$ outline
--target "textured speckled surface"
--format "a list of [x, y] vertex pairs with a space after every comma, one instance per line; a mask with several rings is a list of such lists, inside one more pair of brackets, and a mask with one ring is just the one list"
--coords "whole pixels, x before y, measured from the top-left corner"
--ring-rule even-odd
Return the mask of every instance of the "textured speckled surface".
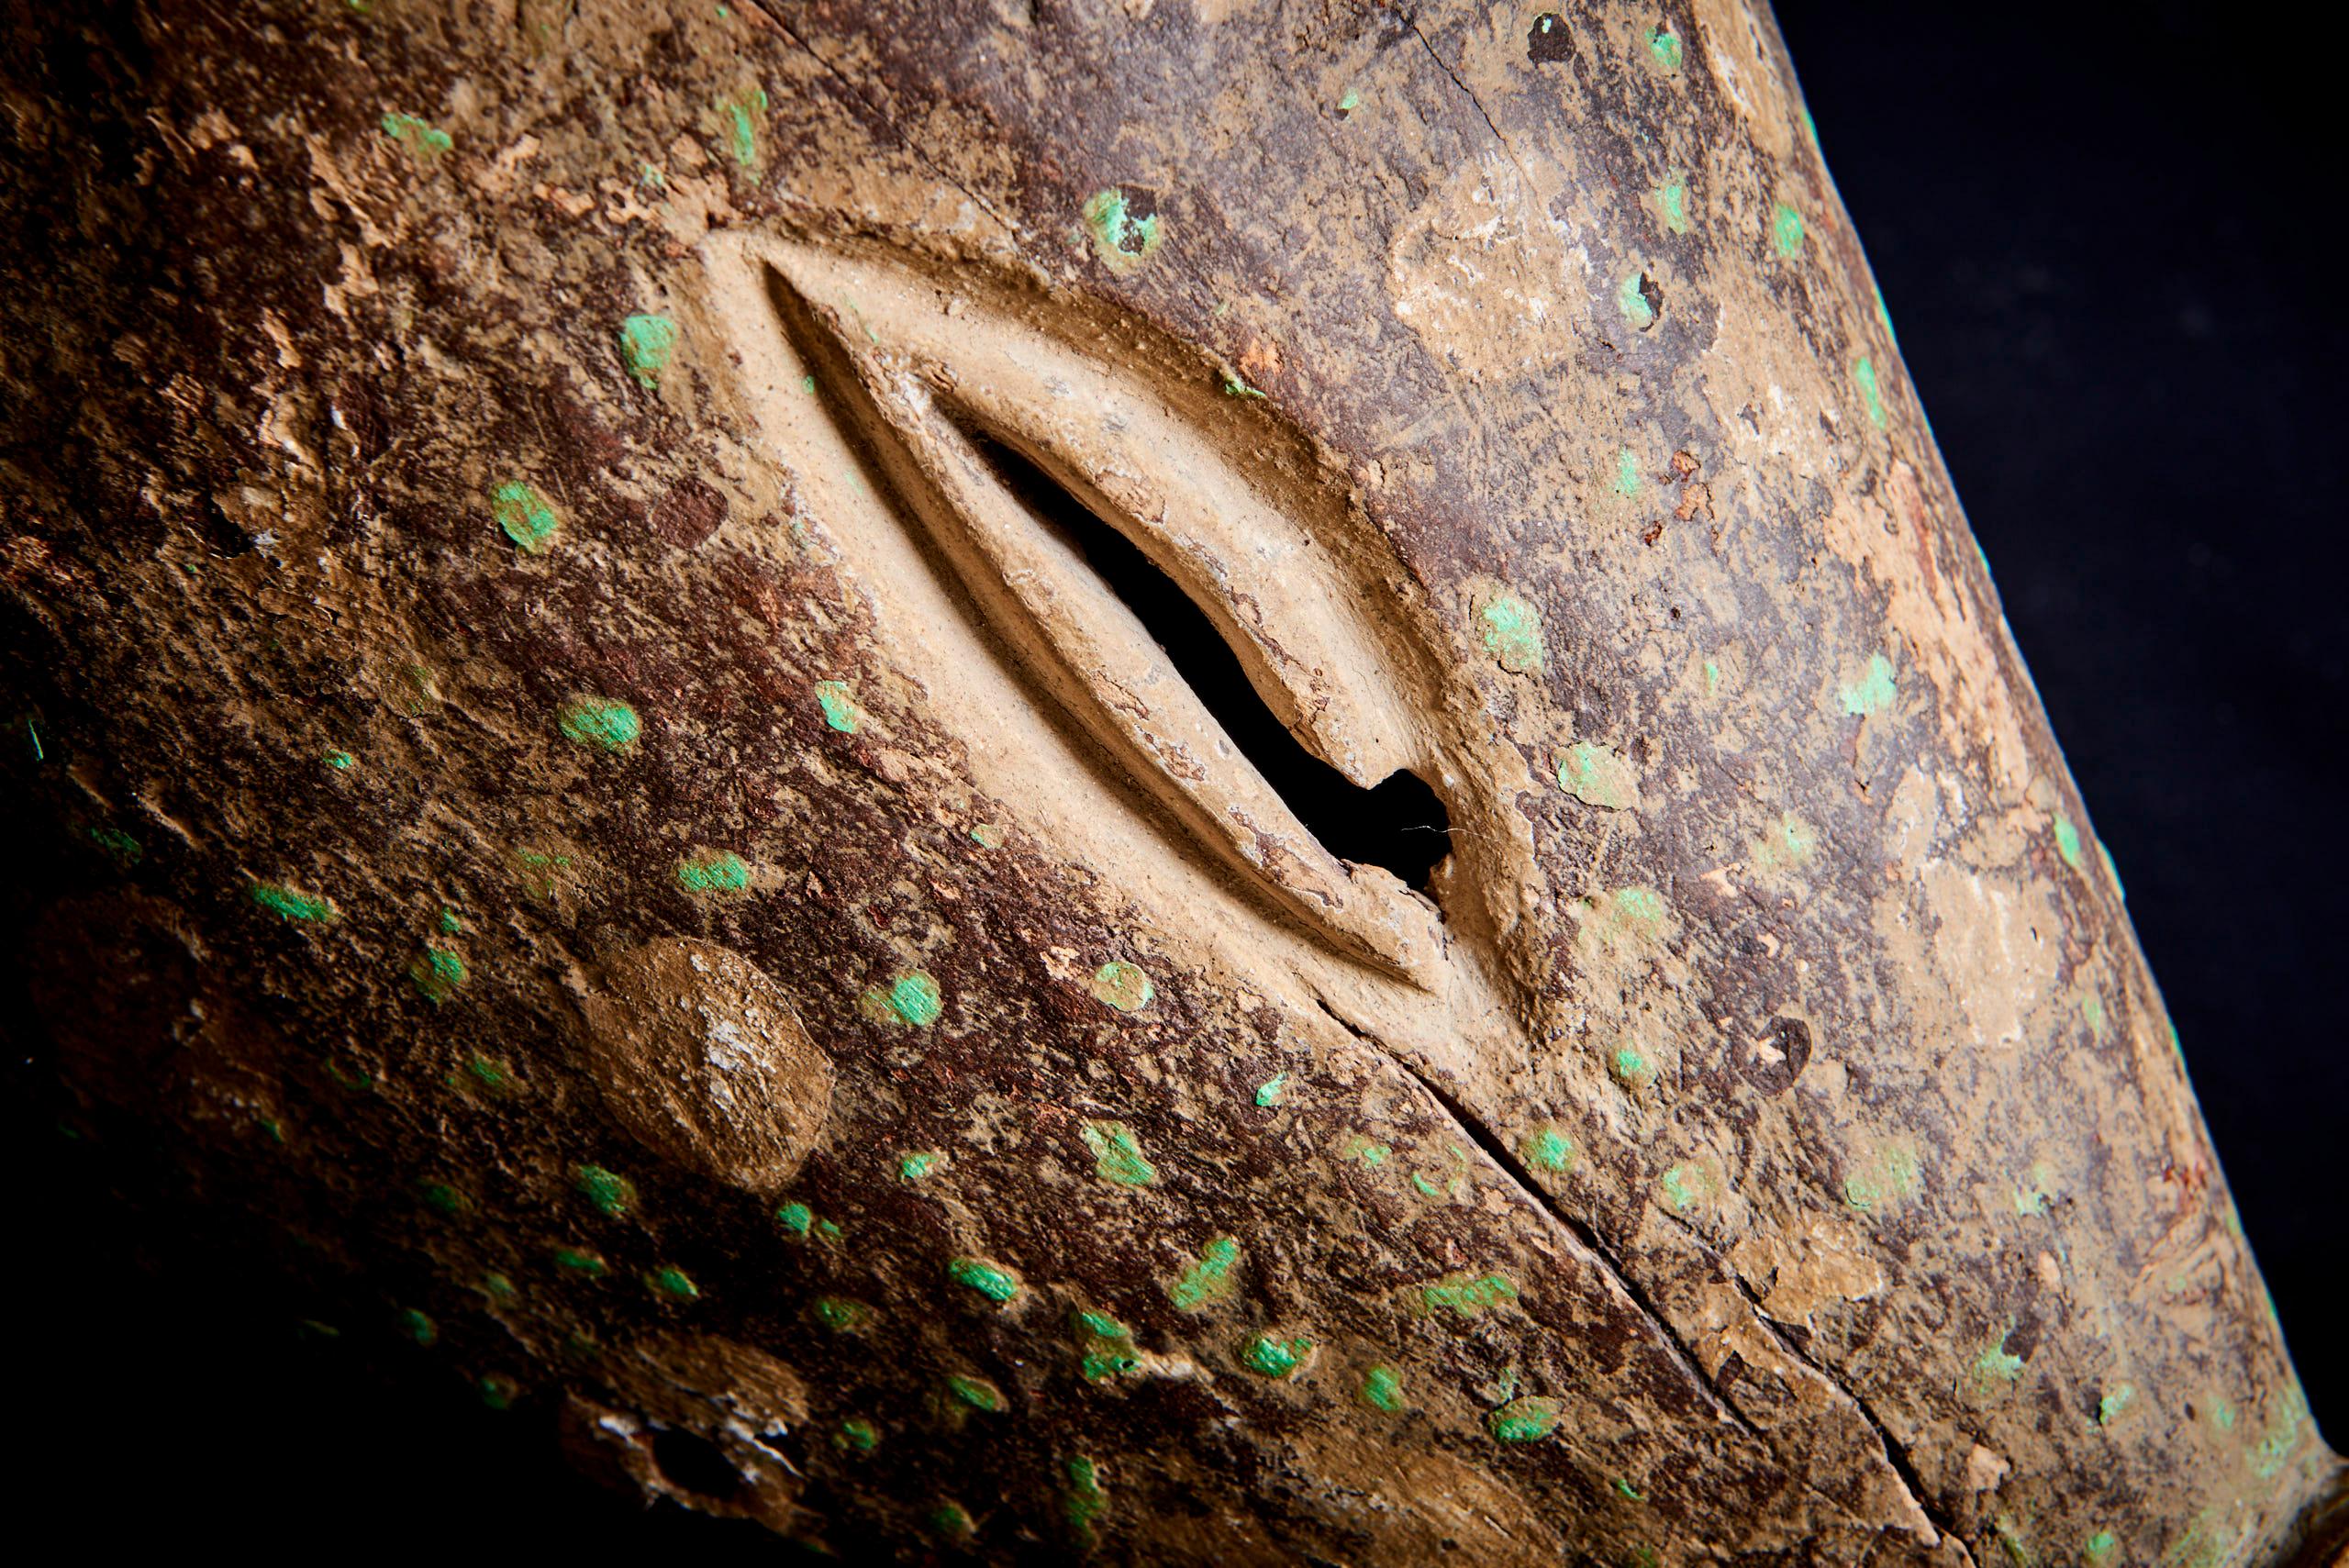
[[[7, 682], [40, 747], [41, 805], [88, 850], [36, 930], [39, 1006], [99, 1142], [162, 1124], [206, 1204], [274, 1217], [278, 1259], [341, 1292], [351, 1337], [409, 1329], [496, 1402], [560, 1407], [583, 1458], [672, 1492], [652, 1433], [690, 1429], [741, 1477], [695, 1499], [853, 1551], [963, 1534], [984, 1555], [1420, 1562], [1447, 1539], [1488, 1558], [2243, 1561], [2272, 1556], [2340, 1471], [2311, 1431], [2111, 881], [2001, 624], [1766, 24], [1732, 10], [1347, 17], [1248, 6], [476, 14], [385, 5], [178, 14], [93, 51], [95, 91], [70, 101], [17, 84], [13, 224], [49, 241], [12, 263]], [[877, 573], [874, 541], [911, 517], [924, 402], [960, 373], [843, 295], [760, 320], [725, 280], [785, 244], [855, 262], [1089, 365], [1309, 539], [1381, 613], [1366, 645], [1396, 693], [1372, 739], [1437, 783], [1460, 835], [1429, 958], [1368, 963], [1284, 906], [1283, 862], [1223, 865], [1077, 713], [1085, 684], [1001, 628], [996, 588], [916, 544], [935, 583]], [[707, 944], [728, 997], [797, 1017], [774, 1059], [823, 1063], [832, 1088], [711, 1107], [724, 1054], [669, 1129], [615, 1089], [609, 999], [679, 942]], [[1189, 481], [1158, 443], [1130, 471], [1062, 462], [1141, 523]], [[1083, 814], [1019, 796], [1014, 742], [1090, 794]], [[977, 710], [934, 695], [982, 675], [1033, 700]], [[1085, 406], [1035, 423], [1040, 459], [1078, 441]]]

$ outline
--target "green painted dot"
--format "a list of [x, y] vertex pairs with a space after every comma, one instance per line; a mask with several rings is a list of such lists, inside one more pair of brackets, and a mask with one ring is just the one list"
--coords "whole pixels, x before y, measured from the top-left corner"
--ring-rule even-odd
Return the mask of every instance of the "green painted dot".
[[729, 851], [713, 851], [679, 862], [675, 873], [679, 884], [687, 891], [697, 893], [741, 891], [749, 885], [750, 868], [740, 856]]
[[492, 1373], [481, 1377], [476, 1384], [477, 1391], [484, 1404], [492, 1410], [502, 1412], [510, 1408], [519, 1393], [518, 1385], [513, 1378], [501, 1374]]
[[454, 142], [450, 135], [417, 117], [397, 112], [387, 112], [381, 118], [380, 124], [383, 134], [401, 142], [419, 159], [428, 161], [451, 150]]
[[1667, 231], [1676, 234], [1688, 233], [1689, 224], [1687, 202], [1687, 193], [1686, 183], [1671, 183], [1659, 187], [1655, 193]]
[[832, 1437], [834, 1446], [847, 1451], [857, 1453], [869, 1453], [876, 1448], [880, 1440], [880, 1433], [873, 1423], [865, 1419], [852, 1418], [840, 1423]]
[[566, 1270], [594, 1277], [608, 1273], [608, 1266], [601, 1256], [590, 1251], [568, 1246], [558, 1246], [553, 1251], [553, 1257], [558, 1265]]
[[1776, 205], [1772, 223], [1772, 237], [1775, 247], [1781, 256], [1791, 259], [1800, 253], [1804, 237], [1804, 225], [1800, 215], [1789, 205], [1780, 203]]
[[657, 314], [632, 314], [624, 319], [618, 330], [621, 356], [629, 373], [645, 389], [657, 388], [661, 375], [673, 358], [678, 339], [677, 324], [667, 316]]
[[1667, 1201], [1675, 1211], [1684, 1212], [1697, 1206], [1710, 1190], [1711, 1183], [1703, 1167], [1694, 1162], [1685, 1162], [1674, 1165], [1665, 1171], [1659, 1183]]
[[1341, 114], [1350, 114], [1360, 105], [1360, 96], [1358, 91], [1350, 88], [1340, 99], [1337, 106], [1338, 111]]
[[1124, 961], [1112, 961], [1100, 966], [1092, 978], [1089, 987], [1097, 999], [1119, 1011], [1130, 1013], [1139, 1011], [1152, 1000], [1154, 990], [1150, 976], [1139, 966]]
[[1635, 1092], [1644, 1089], [1655, 1081], [1656, 1071], [1639, 1050], [1630, 1044], [1617, 1047], [1610, 1060], [1609, 1068], [1611, 1075], [1625, 1089]]
[[1639, 801], [1639, 773], [1635, 763], [1613, 751], [1594, 742], [1581, 741], [1569, 748], [1557, 764], [1556, 777], [1561, 788], [1586, 804], [1606, 809], [1621, 810], [1635, 807]]
[[719, 107], [728, 126], [729, 151], [739, 166], [749, 170], [756, 164], [758, 154], [756, 116], [766, 113], [770, 102], [763, 88], [754, 86], [737, 96], [721, 101]]
[[2011, 1386], [2021, 1378], [2025, 1365], [2022, 1358], [2009, 1353], [2005, 1347], [2009, 1329], [1984, 1346], [1975, 1358], [1970, 1370], [1971, 1378], [1977, 1392], [1988, 1392], [2001, 1386]]
[[1620, 311], [1631, 325], [1642, 331], [1652, 328], [1658, 317], [1647, 290], [1650, 286], [1645, 272], [1635, 272], [1623, 278], [1617, 287], [1616, 299]]
[[2119, 1544], [2114, 1534], [2110, 1529], [2099, 1529], [2088, 1537], [2084, 1545], [2084, 1559], [2090, 1568], [2098, 1568], [2112, 1555]]
[[1167, 1292], [1176, 1309], [1191, 1312], [1230, 1293], [1231, 1275], [1241, 1253], [1238, 1242], [1230, 1236], [1219, 1236], [1210, 1240], [1195, 1262], [1186, 1268]]
[[349, 771], [356, 765], [356, 758], [348, 751], [335, 751], [327, 754], [324, 760], [328, 766], [338, 771]]
[[1619, 450], [1613, 488], [1616, 494], [1627, 497], [1636, 496], [1641, 487], [1641, 474], [1637, 459], [1631, 449], [1625, 447]]
[[678, 1300], [696, 1300], [701, 1294], [697, 1286], [683, 1270], [674, 1265], [663, 1265], [647, 1275], [647, 1282], [656, 1294]]
[[1511, 1443], [1531, 1442], [1548, 1437], [1562, 1422], [1564, 1411], [1562, 1400], [1546, 1396], [1526, 1396], [1512, 1400], [1488, 1414], [1486, 1428], [1497, 1440]]
[[137, 863], [143, 856], [143, 847], [136, 837], [122, 828], [100, 827], [88, 829], [88, 838], [110, 856], [118, 865], [126, 869]]
[[1363, 1404], [1386, 1413], [1396, 1413], [1405, 1408], [1407, 1403], [1400, 1376], [1395, 1368], [1385, 1364], [1374, 1364], [1364, 1372], [1358, 1396]]
[[1626, 1478], [1619, 1476], [1613, 1479], [1612, 1485], [1620, 1496], [1631, 1501], [1641, 1502], [1645, 1500], [1644, 1495]]
[[1260, 1107], [1270, 1107], [1280, 1101], [1289, 1081], [1290, 1074], [1284, 1072], [1257, 1085], [1254, 1094], [1254, 1103]]
[[2054, 819], [2054, 834], [2059, 852], [2066, 864], [2076, 871], [2081, 867], [2082, 841], [2078, 828], [2066, 817], [2059, 813]]
[[1683, 64], [1684, 51], [1682, 40], [1674, 34], [1658, 28], [1651, 28], [1646, 34], [1645, 41], [1650, 57], [1660, 68], [1668, 72], [1677, 72]]
[[1008, 1407], [1008, 1402], [998, 1386], [987, 1379], [958, 1373], [948, 1375], [946, 1382], [949, 1392], [955, 1400], [969, 1407], [989, 1413], [1001, 1413]]
[[583, 695], [566, 701], [558, 717], [562, 735], [576, 743], [592, 746], [608, 752], [617, 752], [639, 740], [641, 733], [640, 717], [626, 701]]
[[1866, 673], [1858, 680], [1839, 688], [1839, 698], [1843, 712], [1849, 716], [1862, 717], [1884, 711], [1891, 706], [1898, 695], [1894, 668], [1887, 656], [1880, 652], [1871, 655]]
[[600, 1165], [586, 1164], [578, 1166], [574, 1173], [576, 1189], [596, 1207], [608, 1218], [619, 1218], [635, 1206], [637, 1195], [633, 1182]]
[[1268, 1334], [1258, 1333], [1243, 1343], [1240, 1354], [1242, 1364], [1256, 1374], [1272, 1379], [1284, 1379], [1295, 1373], [1313, 1349], [1313, 1340], [1301, 1337], [1284, 1340]]
[[559, 529], [558, 520], [549, 503], [532, 485], [517, 480], [498, 484], [491, 492], [492, 518], [513, 544], [527, 554], [541, 554], [548, 549]]
[[2106, 876], [2110, 880], [2116, 895], [2126, 901], [2126, 891], [2111, 856], [2103, 842], [2099, 840], [2094, 845]]
[[969, 831], [969, 835], [974, 841], [989, 850], [999, 850], [1005, 841], [1005, 830], [1001, 825], [990, 822], [981, 822], [974, 826]]
[[942, 995], [937, 981], [926, 973], [915, 972], [895, 981], [887, 995], [887, 1006], [904, 1023], [919, 1028], [927, 1028], [936, 1023], [942, 1012]]
[[859, 1332], [872, 1321], [874, 1311], [866, 1304], [848, 1298], [827, 1295], [812, 1300], [809, 1309], [819, 1324], [833, 1333]]
[[1854, 379], [1861, 391], [1869, 418], [1880, 429], [1887, 426], [1887, 418], [1879, 386], [1877, 374], [1871, 357], [1862, 356], [1854, 364]]
[[447, 1183], [432, 1180], [420, 1183], [417, 1190], [426, 1206], [443, 1215], [453, 1217], [466, 1212], [471, 1207], [469, 1200], [461, 1190]]
[[983, 1259], [964, 1256], [950, 1260], [946, 1273], [952, 1280], [998, 1304], [1008, 1303], [1018, 1295], [1021, 1287], [1018, 1276], [1001, 1265]]
[[428, 946], [423, 954], [409, 964], [408, 973], [418, 993], [428, 1000], [437, 1004], [444, 1000], [469, 981], [469, 973], [461, 956], [452, 951]]
[[429, 1348], [436, 1343], [439, 1336], [437, 1326], [432, 1318], [422, 1311], [413, 1308], [405, 1308], [398, 1314], [397, 1322], [401, 1332], [419, 1346]]
[[1063, 1470], [1068, 1481], [1063, 1499], [1064, 1516], [1071, 1529], [1082, 1544], [1090, 1545], [1095, 1538], [1097, 1526], [1108, 1507], [1108, 1497], [1101, 1481], [1100, 1468], [1092, 1458], [1079, 1456], [1067, 1461]]
[[1538, 674], [1545, 666], [1547, 657], [1539, 613], [1527, 600], [1513, 593], [1502, 592], [1485, 600], [1475, 608], [1479, 638], [1486, 651], [1504, 671], [1517, 674]]
[[814, 1214], [809, 1205], [792, 1201], [782, 1206], [775, 1211], [774, 1218], [779, 1227], [788, 1235], [796, 1239], [806, 1239], [814, 1224]]
[[461, 918], [453, 909], [443, 907], [440, 912], [437, 921], [438, 929], [444, 934], [459, 934], [462, 929]]
[[1428, 1314], [1447, 1309], [1464, 1318], [1479, 1317], [1490, 1308], [1517, 1302], [1520, 1291], [1507, 1275], [1495, 1272], [1479, 1275], [1463, 1271], [1423, 1284], [1420, 1289], [1424, 1309]]
[[492, 1271], [482, 1275], [482, 1285], [486, 1294], [500, 1300], [511, 1301], [518, 1296], [518, 1289], [505, 1273]]
[[907, 1153], [899, 1162], [899, 1174], [901, 1179], [909, 1183], [926, 1179], [942, 1167], [946, 1159], [942, 1152], [932, 1151], [919, 1151]]
[[2097, 1418], [2099, 1425], [2110, 1426], [2133, 1401], [2135, 1394], [2132, 1385], [2121, 1384], [2103, 1394], [2099, 1399]]
[[250, 885], [249, 894], [253, 902], [289, 921], [326, 921], [335, 918], [336, 911], [329, 900], [302, 894], [278, 884], [256, 882]]
[[1575, 1159], [1575, 1147], [1572, 1139], [1556, 1126], [1545, 1126], [1527, 1135], [1522, 1146], [1523, 1155], [1528, 1164], [1534, 1169], [1553, 1173], [1563, 1173], [1573, 1170]]
[[932, 1532], [954, 1542], [967, 1541], [975, 1534], [976, 1525], [973, 1517], [964, 1506], [951, 1500], [943, 1500], [932, 1507], [925, 1516], [925, 1522]]
[[1129, 1337], [1129, 1331], [1123, 1324], [1107, 1313], [1088, 1308], [1078, 1308], [1072, 1312], [1072, 1323], [1079, 1332], [1091, 1336], [1114, 1339]]
[[847, 684], [840, 681], [829, 680], [818, 683], [814, 691], [828, 727], [840, 732], [852, 734], [859, 729], [861, 715]]
[[1096, 1120], [1084, 1123], [1080, 1130], [1083, 1140], [1095, 1157], [1097, 1176], [1112, 1184], [1133, 1186], [1146, 1185], [1156, 1180], [1156, 1169], [1143, 1154], [1130, 1127], [1122, 1122]]
[[1082, 204], [1081, 217], [1097, 254], [1113, 271], [1123, 272], [1140, 265], [1158, 250], [1165, 237], [1158, 214], [1134, 217], [1126, 193], [1116, 186], [1097, 191]]

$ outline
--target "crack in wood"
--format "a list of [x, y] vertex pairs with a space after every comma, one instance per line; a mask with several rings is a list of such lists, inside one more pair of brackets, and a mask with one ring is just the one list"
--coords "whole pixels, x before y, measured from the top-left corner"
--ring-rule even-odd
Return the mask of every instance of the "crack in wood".
[[1540, 1212], [1559, 1227], [1584, 1254], [1584, 1259], [1614, 1284], [1657, 1333], [1670, 1359], [1708, 1396], [1717, 1415], [1768, 1448], [1767, 1440], [1704, 1373], [1692, 1350], [1654, 1303], [1623, 1269], [1620, 1261], [1587, 1225], [1560, 1207], [1541, 1189], [1522, 1165], [1480, 1120], [1417, 1065], [1316, 997], [1318, 1005], [1346, 1030], [1404, 1070]]

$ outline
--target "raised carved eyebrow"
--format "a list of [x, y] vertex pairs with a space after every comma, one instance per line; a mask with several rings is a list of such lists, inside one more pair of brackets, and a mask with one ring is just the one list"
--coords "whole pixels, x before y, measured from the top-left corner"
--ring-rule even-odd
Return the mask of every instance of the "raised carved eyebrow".
[[1394, 634], [1381, 628], [1365, 573], [1293, 515], [1335, 505], [1308, 481], [1265, 472], [1154, 394], [1145, 379], [986, 305], [947, 295], [923, 273], [785, 240], [745, 241], [767, 276], [769, 303], [791, 349], [832, 387], [839, 417], [1013, 657], [1026, 684], [1041, 686], [1203, 850], [1341, 954], [1432, 988], [1443, 945], [1438, 912], [1385, 868], [1341, 861], [1312, 833], [1240, 749], [1152, 634], [1064, 530], [1053, 528], [1007, 482], [1006, 461], [1031, 468], [1138, 550], [1209, 619], [1259, 695], [1296, 739], [1360, 790], [1431, 760], [1435, 736], [1397, 681]]
[[[1226, 450], [1155, 393], [1146, 379], [970, 300], [953, 309], [927, 277], [801, 245], [779, 241], [765, 251], [770, 263], [808, 304], [847, 313], [866, 347], [902, 356], [970, 420], [1014, 447], [1135, 542], [1204, 609], [1235, 647], [1264, 701], [1319, 754], [1364, 787], [1424, 758], [1422, 727], [1395, 681], [1374, 586], [1333, 555], [1331, 541], [1264, 497], [1265, 473], [1241, 473]], [[1311, 504], [1293, 484], [1285, 501]]]

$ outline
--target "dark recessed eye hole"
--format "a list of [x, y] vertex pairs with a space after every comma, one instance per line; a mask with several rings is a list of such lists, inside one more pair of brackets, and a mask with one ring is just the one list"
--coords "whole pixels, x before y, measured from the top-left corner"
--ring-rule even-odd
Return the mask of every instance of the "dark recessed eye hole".
[[721, 1501], [732, 1497], [744, 1485], [743, 1478], [715, 1444], [694, 1432], [681, 1429], [669, 1429], [659, 1431], [652, 1440], [652, 1456], [663, 1477], [678, 1488], [696, 1496]]
[[1256, 694], [1238, 658], [1202, 609], [1134, 543], [1098, 517], [1030, 460], [984, 432], [966, 428], [963, 433], [1000, 482], [1045, 527], [1078, 555], [1143, 625], [1204, 706], [1302, 825], [1339, 859], [1383, 867], [1419, 892], [1429, 892], [1431, 871], [1451, 851], [1447, 808], [1427, 782], [1401, 769], [1374, 787], [1364, 789], [1307, 750]]

